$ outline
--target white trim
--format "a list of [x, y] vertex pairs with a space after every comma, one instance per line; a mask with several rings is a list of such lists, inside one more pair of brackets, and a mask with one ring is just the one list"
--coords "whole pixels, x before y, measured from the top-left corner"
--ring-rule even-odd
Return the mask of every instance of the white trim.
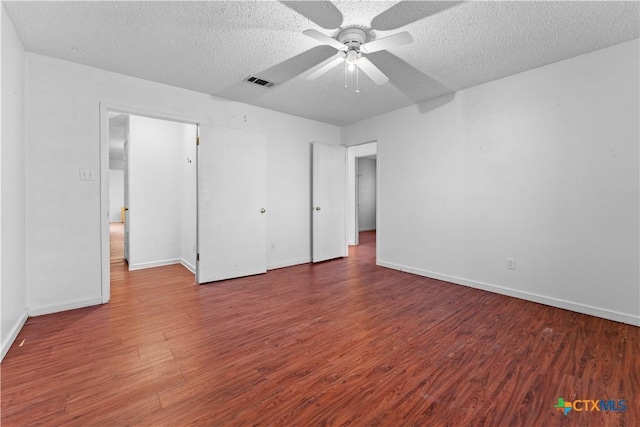
[[195, 274], [196, 273], [196, 269], [195, 266], [190, 263], [183, 258], [180, 258], [179, 263], [189, 270], [190, 271]]
[[629, 314], [561, 299], [513, 289], [472, 280], [429, 271], [388, 262], [383, 261], [379, 261], [378, 265], [392, 269], [457, 284], [525, 300], [593, 316], [637, 326], [640, 326], [640, 316]]
[[1, 345], [0, 362], [2, 361], [16, 339], [20, 331], [29, 317], [27, 309], [25, 309], [23, 313], [11, 329], [8, 335], [6, 336]]
[[152, 268], [165, 266], [177, 264], [182, 264], [181, 259], [175, 258], [176, 259], [171, 259], [155, 261], [143, 263], [131, 264], [129, 266], [129, 271], [141, 270], [142, 269]]
[[102, 305], [102, 298], [100, 297], [90, 299], [73, 301], [68, 303], [50, 306], [46, 306], [35, 308], [29, 308], [28, 311], [30, 317], [38, 316], [70, 310], [92, 306], [98, 305]]
[[376, 265], [379, 265], [380, 256], [382, 244], [381, 233], [377, 231], [381, 229], [381, 208], [382, 204], [381, 200], [381, 158], [385, 157], [381, 154], [381, 150], [382, 146], [378, 137], [376, 140], [376, 249]]
[[107, 303], [110, 299], [110, 237], [109, 196], [109, 148], [108, 125], [108, 116], [109, 108], [105, 103], [100, 103], [99, 108], [99, 136], [100, 168], [100, 237], [101, 241], [100, 245], [101, 249], [101, 303]]
[[[360, 202], [360, 165], [359, 161], [360, 157], [354, 157], [353, 162], [354, 162], [353, 169], [354, 174], [353, 175], [354, 180], [353, 195], [353, 203], [352, 205], [354, 221], [353, 224], [353, 238], [355, 246], [359, 245], [359, 236], [360, 222], [359, 218], [360, 214], [359, 206]], [[349, 184], [349, 176], [347, 181]]]
[[312, 262], [312, 258], [306, 258], [304, 259], [296, 260], [267, 265], [267, 270], [271, 270], [283, 268], [298, 265], [310, 263]]
[[132, 115], [141, 116], [149, 118], [172, 121], [188, 124], [197, 125], [203, 122], [202, 118], [195, 118], [163, 111], [152, 110], [145, 108], [134, 107], [111, 103], [109, 102], [100, 102], [100, 105], [104, 107], [109, 111]]

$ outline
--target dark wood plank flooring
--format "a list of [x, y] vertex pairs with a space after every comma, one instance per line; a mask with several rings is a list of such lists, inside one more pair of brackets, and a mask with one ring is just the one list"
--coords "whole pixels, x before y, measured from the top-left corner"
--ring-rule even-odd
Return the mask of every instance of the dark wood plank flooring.
[[[349, 258], [276, 270], [263, 275], [199, 286], [194, 284], [194, 276], [180, 265], [128, 272], [122, 259], [121, 234], [115, 231], [112, 267], [112, 300], [109, 304], [29, 319], [2, 364], [2, 426], [55, 425], [83, 426], [168, 425], [246, 426], [251, 425], [313, 426], [317, 425], [386, 426], [640, 426], [640, 349], [639, 328], [375, 266], [375, 232], [362, 233], [361, 246], [351, 249]], [[583, 399], [626, 399], [625, 412], [570, 411], [566, 416], [554, 406], [561, 396], [567, 401]]]

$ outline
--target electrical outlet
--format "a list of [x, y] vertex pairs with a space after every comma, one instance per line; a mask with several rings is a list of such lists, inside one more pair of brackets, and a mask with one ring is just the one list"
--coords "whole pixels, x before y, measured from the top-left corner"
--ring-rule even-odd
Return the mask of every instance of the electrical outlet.
[[93, 170], [91, 169], [81, 169], [79, 170], [80, 176], [80, 180], [83, 181], [94, 181], [95, 179], [95, 175]]
[[507, 269], [514, 270], [515, 270], [515, 259], [513, 258], [507, 258]]

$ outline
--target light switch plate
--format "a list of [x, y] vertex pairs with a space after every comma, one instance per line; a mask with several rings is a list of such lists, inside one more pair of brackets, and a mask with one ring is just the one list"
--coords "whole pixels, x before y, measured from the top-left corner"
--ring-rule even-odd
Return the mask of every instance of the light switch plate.
[[91, 169], [81, 169], [79, 170], [80, 176], [80, 180], [83, 181], [94, 181], [95, 179], [95, 174], [93, 170]]

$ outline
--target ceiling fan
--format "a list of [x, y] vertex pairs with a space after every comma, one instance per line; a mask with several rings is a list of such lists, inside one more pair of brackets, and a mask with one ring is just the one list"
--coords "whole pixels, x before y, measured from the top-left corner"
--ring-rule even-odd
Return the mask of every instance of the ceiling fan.
[[313, 29], [302, 31], [305, 35], [315, 39], [325, 45], [331, 46], [339, 51], [336, 55], [328, 60], [320, 67], [305, 77], [310, 80], [315, 79], [344, 62], [349, 69], [360, 69], [378, 85], [383, 85], [390, 79], [364, 55], [411, 43], [413, 42], [411, 35], [406, 31], [372, 41], [371, 33], [360, 27], [347, 27], [338, 33], [337, 38], [333, 38]]
[[[330, 1], [316, 0], [311, 1], [301, 0], [279, 0], [280, 3], [317, 25], [321, 30], [308, 29], [302, 33], [320, 42], [318, 46], [303, 52], [260, 72], [258, 76], [253, 74], [239, 83], [228, 87], [216, 93], [217, 96], [243, 101], [249, 101], [263, 95], [266, 87], [279, 86], [301, 75], [309, 79], [316, 79], [340, 64], [345, 63], [345, 78], [349, 67], [354, 68], [357, 83], [357, 71], [361, 70], [380, 86], [388, 82], [410, 99], [418, 102], [435, 93], [443, 94], [451, 91], [391, 53], [387, 49], [413, 42], [411, 35], [405, 32], [378, 39], [374, 37], [375, 31], [393, 31], [420, 20], [439, 13], [463, 3], [462, 1], [427, 1], [401, 0], [373, 18], [368, 26], [343, 26], [344, 18], [337, 6]], [[246, 85], [246, 81], [257, 84]]]

